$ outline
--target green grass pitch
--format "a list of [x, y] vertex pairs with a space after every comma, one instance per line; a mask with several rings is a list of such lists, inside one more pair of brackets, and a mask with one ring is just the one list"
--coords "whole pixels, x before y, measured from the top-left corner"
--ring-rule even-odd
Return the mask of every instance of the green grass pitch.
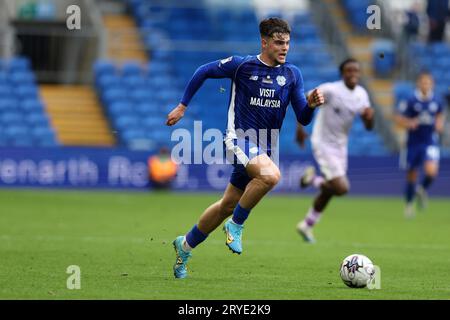
[[[407, 222], [403, 217], [403, 204], [400, 198], [359, 198], [350, 196], [333, 201], [315, 231], [318, 243], [314, 245], [305, 245], [295, 231], [295, 225], [304, 215], [311, 202], [311, 196], [268, 196], [256, 207], [247, 221], [243, 235], [244, 253], [239, 256], [231, 253], [225, 245], [225, 236], [219, 228], [193, 252], [188, 279], [176, 280], [173, 276], [174, 251], [171, 243], [174, 238], [190, 229], [204, 208], [217, 199], [217, 194], [171, 194], [108, 192], [31, 191], [1, 190], [0, 195], [0, 299], [450, 299], [450, 201], [446, 199], [432, 199], [426, 212]], [[353, 253], [365, 254], [381, 267], [381, 290], [348, 289], [340, 279], [338, 270], [343, 257]], [[81, 290], [68, 290], [65, 284], [70, 275], [65, 272], [69, 265], [78, 265], [81, 269]]]

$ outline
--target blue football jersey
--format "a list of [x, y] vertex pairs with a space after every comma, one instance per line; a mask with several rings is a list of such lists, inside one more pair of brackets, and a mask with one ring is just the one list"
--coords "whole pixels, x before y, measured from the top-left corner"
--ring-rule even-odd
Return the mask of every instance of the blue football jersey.
[[[266, 64], [257, 56], [242, 57], [238, 56], [230, 56], [230, 57], [207, 64], [199, 68], [190, 83], [181, 102], [187, 105], [195, 92], [201, 85], [206, 78], [228, 78], [232, 79], [227, 123], [226, 138], [239, 139], [243, 133], [247, 137], [260, 139], [260, 131], [268, 136], [267, 146], [270, 150], [270, 144], [275, 140], [270, 138], [273, 133], [277, 134], [281, 128], [289, 103], [291, 103], [295, 112], [298, 121], [305, 125], [310, 123], [313, 113], [313, 109], [308, 107], [304, 92], [302, 75], [299, 69], [288, 62], [284, 64], [273, 67]], [[255, 137], [252, 133], [256, 133]]]
[[419, 122], [419, 126], [414, 130], [409, 130], [408, 133], [407, 142], [408, 146], [436, 144], [438, 141], [438, 136], [435, 130], [436, 117], [444, 110], [442, 104], [433, 94], [429, 97], [423, 98], [417, 90], [414, 95], [407, 100], [400, 103], [399, 108], [399, 112], [404, 116], [410, 118], [417, 118]]

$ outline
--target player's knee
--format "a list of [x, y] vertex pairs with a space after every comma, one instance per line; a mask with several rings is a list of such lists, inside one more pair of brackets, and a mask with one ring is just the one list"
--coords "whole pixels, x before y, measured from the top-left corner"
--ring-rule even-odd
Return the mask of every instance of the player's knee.
[[348, 193], [350, 188], [348, 184], [341, 184], [337, 186], [336, 185], [334, 192], [335, 190], [335, 195], [340, 196], [342, 196]]
[[408, 171], [407, 176], [407, 181], [412, 183], [416, 182], [417, 178], [417, 172], [414, 170], [410, 170], [412, 171]]
[[281, 174], [279, 170], [270, 170], [270, 172], [263, 173], [258, 177], [263, 183], [265, 185], [269, 188], [271, 189], [277, 185], [281, 178]]
[[438, 169], [434, 167], [430, 168], [427, 168], [425, 171], [425, 176], [427, 177], [434, 178], [436, 177], [438, 173]]

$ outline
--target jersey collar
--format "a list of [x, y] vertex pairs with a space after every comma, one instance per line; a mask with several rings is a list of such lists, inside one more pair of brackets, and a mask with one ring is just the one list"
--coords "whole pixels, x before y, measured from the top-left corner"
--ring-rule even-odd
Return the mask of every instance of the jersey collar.
[[415, 96], [419, 101], [423, 102], [432, 100], [434, 96], [433, 91], [431, 91], [427, 94], [429, 95], [424, 95], [419, 91], [421, 90], [416, 89], [415, 92]]
[[345, 83], [344, 80], [340, 79], [342, 80], [338, 80], [342, 87], [346, 90], [351, 93], [355, 92], [357, 87], [359, 86], [357, 85], [352, 89], [348, 88]]
[[258, 60], [265, 65], [269, 67], [281, 67], [281, 64], [275, 66], [271, 66], [266, 63], [260, 58], [261, 54], [258, 54], [257, 57]]

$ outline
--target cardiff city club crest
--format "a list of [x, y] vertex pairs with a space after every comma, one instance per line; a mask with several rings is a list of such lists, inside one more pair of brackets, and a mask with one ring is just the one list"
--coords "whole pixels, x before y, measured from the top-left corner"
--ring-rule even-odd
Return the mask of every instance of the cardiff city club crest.
[[437, 112], [438, 108], [438, 104], [435, 102], [431, 102], [429, 105], [429, 110], [433, 113]]
[[278, 76], [277, 75], [276, 80], [279, 86], [284, 86], [286, 83], [286, 78], [283, 76]]

